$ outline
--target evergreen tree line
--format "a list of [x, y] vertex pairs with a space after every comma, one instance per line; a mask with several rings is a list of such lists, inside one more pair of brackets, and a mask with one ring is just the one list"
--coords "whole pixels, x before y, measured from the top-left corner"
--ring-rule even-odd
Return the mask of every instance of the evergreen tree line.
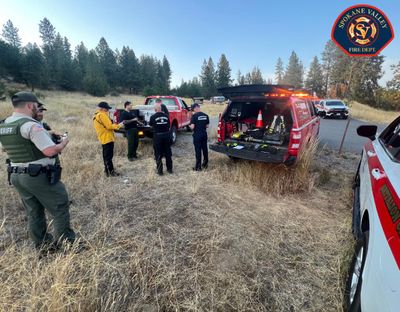
[[34, 43], [29, 43], [23, 48], [17, 27], [9, 20], [3, 25], [2, 36], [0, 40], [0, 78], [17, 82], [24, 83], [33, 90], [37, 87], [48, 89], [78, 90], [87, 92], [96, 96], [103, 96], [111, 91], [128, 91], [132, 93], [141, 93], [145, 95], [158, 93], [163, 94], [168, 93], [170, 89], [171, 71], [170, 64], [165, 55], [161, 61], [150, 55], [143, 55], [138, 58], [129, 46], [123, 46], [121, 51], [117, 50], [113, 51], [109, 46], [105, 38], [101, 38], [95, 49], [88, 50], [82, 41], [73, 52], [67, 37], [62, 37], [48, 19], [44, 18], [39, 24], [39, 31], [42, 42], [41, 47]]
[[203, 62], [200, 76], [186, 82], [182, 81], [181, 85], [172, 91], [179, 96], [203, 96], [207, 98], [218, 94], [217, 88], [235, 85], [273, 83], [285, 85], [292, 85], [297, 88], [304, 88], [322, 98], [338, 98], [358, 101], [378, 108], [400, 110], [400, 64], [390, 66], [394, 76], [384, 87], [379, 86], [378, 81], [384, 74], [382, 67], [384, 60], [384, 56], [356, 58], [348, 56], [342, 51], [330, 40], [326, 44], [321, 56], [321, 62], [316, 55], [310, 64], [306, 74], [302, 62], [294, 51], [290, 54], [286, 68], [281, 58], [276, 61], [274, 81], [264, 78], [259, 67], [255, 66], [250, 72], [243, 75], [239, 69], [235, 82], [231, 77], [231, 69], [226, 56], [222, 54], [216, 68], [211, 57]]
[[384, 56], [380, 55], [373, 57], [350, 57], [342, 51], [330, 40], [326, 44], [321, 56], [321, 63], [316, 55], [313, 59], [305, 76], [302, 63], [293, 50], [285, 69], [282, 59], [278, 58], [275, 68], [275, 81], [279, 84], [289, 84], [299, 88], [305, 88], [313, 92], [318, 96], [322, 98], [337, 98], [353, 100], [379, 108], [400, 110], [400, 63], [396, 65], [391, 66], [394, 76], [384, 87], [379, 86], [378, 81], [384, 74], [382, 67], [384, 60]]

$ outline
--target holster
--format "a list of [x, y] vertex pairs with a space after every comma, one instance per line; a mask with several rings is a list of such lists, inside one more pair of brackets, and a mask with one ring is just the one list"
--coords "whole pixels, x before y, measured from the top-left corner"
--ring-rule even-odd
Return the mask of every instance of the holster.
[[46, 172], [50, 185], [53, 185], [57, 183], [61, 180], [61, 177], [62, 167], [58, 165], [48, 165], [46, 168]]
[[43, 168], [42, 165], [38, 164], [29, 164], [27, 168], [27, 174], [28, 172], [29, 176], [34, 177], [38, 176], [42, 171], [43, 173], [42, 168]]

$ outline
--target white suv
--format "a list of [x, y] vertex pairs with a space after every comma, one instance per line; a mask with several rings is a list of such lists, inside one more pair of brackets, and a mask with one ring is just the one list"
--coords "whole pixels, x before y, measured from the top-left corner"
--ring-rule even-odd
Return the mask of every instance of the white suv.
[[356, 132], [361, 136], [367, 137], [372, 140], [364, 146], [359, 166], [354, 183], [353, 232], [356, 239], [355, 253], [350, 268], [346, 287], [345, 300], [346, 307], [349, 311], [376, 312], [391, 311], [395, 312], [400, 311], [400, 201], [399, 197], [400, 189], [400, 116], [386, 128], [376, 137], [377, 126], [360, 126]]

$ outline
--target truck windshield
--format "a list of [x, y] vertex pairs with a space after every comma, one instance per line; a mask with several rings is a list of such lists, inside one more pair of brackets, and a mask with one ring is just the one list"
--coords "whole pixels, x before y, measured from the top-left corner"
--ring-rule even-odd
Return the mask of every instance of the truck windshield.
[[329, 101], [325, 103], [327, 104], [325, 105], [330, 106], [344, 106], [344, 103], [340, 101]]

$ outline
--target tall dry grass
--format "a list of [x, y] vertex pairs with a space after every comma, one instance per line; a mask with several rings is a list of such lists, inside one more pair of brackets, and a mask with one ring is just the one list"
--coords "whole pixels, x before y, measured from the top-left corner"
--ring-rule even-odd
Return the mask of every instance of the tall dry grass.
[[351, 101], [349, 105], [350, 109], [350, 115], [354, 118], [371, 122], [387, 124], [389, 123], [399, 116], [400, 112], [396, 111], [388, 111], [380, 110], [364, 104], [359, 103], [355, 101]]
[[243, 187], [248, 188], [256, 188], [270, 194], [278, 196], [286, 194], [291, 194], [301, 192], [310, 192], [314, 186], [315, 178], [311, 170], [318, 144], [318, 141], [311, 141], [300, 154], [298, 160], [295, 165], [289, 167], [282, 164], [281, 165], [239, 160], [227, 163], [223, 157], [220, 165], [219, 163], [216, 172], [216, 177], [223, 181], [232, 181], [239, 184]]
[[[15, 190], [7, 185], [5, 170], [0, 170], [0, 265], [0, 311], [237, 311], [341, 311], [343, 280], [350, 244], [350, 174], [339, 166], [336, 172], [322, 188], [315, 183], [322, 171], [334, 162], [338, 164], [349, 163], [349, 159], [342, 159], [328, 153], [319, 156], [321, 169], [316, 170], [312, 164], [313, 148], [308, 149], [297, 166], [291, 169], [245, 162], [234, 163], [226, 157], [211, 153], [209, 171], [193, 172], [194, 153], [190, 134], [180, 133], [177, 144], [173, 147], [174, 175], [156, 176], [151, 142], [141, 141], [139, 148], [140, 161], [128, 162], [126, 158], [126, 141], [119, 137], [116, 143], [115, 166], [124, 175], [117, 178], [106, 178], [103, 174], [100, 146], [91, 127], [91, 116], [98, 99], [75, 93], [49, 92], [45, 100], [49, 109], [46, 119], [54, 128], [71, 133], [71, 142], [61, 156], [64, 169], [63, 178], [72, 200], [71, 213], [73, 227], [90, 248], [78, 253], [71, 250], [40, 259], [30, 244], [27, 234], [24, 209]], [[0, 157], [1, 163], [5, 157], [3, 152]], [[332, 188], [336, 193], [332, 201]]]

